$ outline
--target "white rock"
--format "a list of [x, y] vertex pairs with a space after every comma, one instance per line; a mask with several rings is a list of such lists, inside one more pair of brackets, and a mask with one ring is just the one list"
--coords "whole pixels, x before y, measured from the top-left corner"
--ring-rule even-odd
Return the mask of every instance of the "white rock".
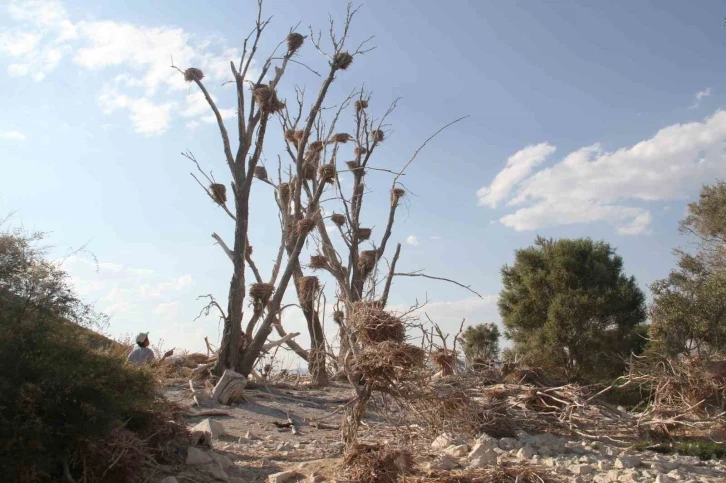
[[207, 464], [214, 461], [212, 457], [208, 454], [197, 448], [193, 447], [189, 447], [187, 453], [186, 464], [191, 465], [200, 465]]
[[460, 444], [462, 442], [459, 439], [445, 433], [440, 435], [432, 442], [431, 447], [435, 449], [442, 449], [452, 445]]
[[531, 462], [533, 465], [537, 465], [541, 464], [542, 461], [540, 456], [538, 455], [534, 455], [531, 460]]
[[590, 474], [594, 471], [593, 469], [590, 465], [584, 464], [579, 464], [575, 465], [568, 466], [568, 470], [572, 473], [576, 475], [583, 475]]
[[215, 420], [207, 418], [203, 420], [194, 427], [191, 431], [200, 431], [205, 432], [210, 434], [213, 439], [218, 439], [225, 431], [224, 426], [219, 422]]
[[434, 470], [447, 471], [452, 469], [457, 466], [458, 462], [455, 458], [448, 454], [443, 454], [431, 462], [429, 462], [427, 466], [429, 470]]
[[478, 458], [481, 453], [492, 451], [498, 447], [498, 442], [493, 438], [486, 436], [479, 438], [469, 453], [468, 458], [471, 459]]
[[678, 481], [685, 479], [685, 475], [681, 470], [677, 469], [672, 471], [671, 471], [666, 475], [669, 477], [673, 480]]
[[497, 454], [492, 450], [485, 450], [477, 453], [477, 454], [474, 458], [470, 458], [469, 461], [468, 468], [474, 469], [481, 468], [493, 465], [497, 463]]
[[447, 447], [444, 451], [444, 453], [452, 456], [457, 458], [461, 457], [466, 456], [469, 450], [468, 446], [465, 444], [460, 445], [454, 445]]
[[291, 471], [285, 471], [273, 474], [268, 476], [268, 483], [283, 483], [290, 482], [295, 480], [299, 477], [299, 473], [289, 470]]
[[531, 447], [527, 445], [526, 445], [519, 449], [519, 450], [516, 455], [519, 460], [528, 460], [532, 458], [535, 454], [535, 450]]
[[556, 460], [553, 458], [549, 457], [544, 460], [544, 465], [550, 467], [555, 467], [556, 465]]
[[634, 468], [640, 465], [640, 458], [636, 456], [622, 455], [616, 459], [614, 464], [615, 468], [621, 469], [625, 469]]
[[588, 463], [592, 462], [589, 460], [591, 459], [586, 456], [581, 456], [578, 460], [579, 463]]
[[214, 452], [210, 452], [209, 454], [213, 459], [219, 463], [222, 468], [222, 469], [226, 470], [233, 466], [233, 462], [227, 456], [219, 454]]
[[501, 438], [498, 443], [499, 447], [500, 448], [504, 450], [511, 450], [516, 448], [517, 446], [517, 440], [513, 438], [509, 438], [505, 437], [506, 438]]

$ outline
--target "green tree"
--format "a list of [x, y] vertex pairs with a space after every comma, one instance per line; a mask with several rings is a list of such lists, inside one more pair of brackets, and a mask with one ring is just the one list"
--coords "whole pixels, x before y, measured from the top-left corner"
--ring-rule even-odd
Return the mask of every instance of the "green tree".
[[498, 327], [492, 323], [487, 323], [474, 326], [468, 326], [462, 335], [462, 348], [467, 361], [471, 362], [478, 358], [487, 359], [494, 359], [498, 357], [500, 349], [499, 344], [500, 332]]
[[689, 235], [695, 243], [696, 249], [691, 253], [679, 249], [674, 251], [678, 259], [676, 268], [664, 279], [654, 282], [651, 286], [654, 298], [651, 308], [651, 335], [654, 350], [668, 356], [696, 353], [702, 355], [726, 349], [726, 182], [719, 181], [715, 185], [703, 187], [698, 201], [688, 205], [688, 215], [680, 223], [680, 232]]
[[623, 261], [607, 243], [584, 238], [554, 240], [537, 237], [534, 246], [515, 251], [515, 263], [501, 269], [503, 285], [498, 305], [506, 329], [504, 335], [515, 343], [513, 349], [524, 362], [535, 365], [554, 375], [576, 380], [596, 380], [617, 375], [622, 372], [630, 350], [642, 350], [642, 343], [634, 332], [646, 318], [644, 296], [633, 277], [627, 277], [623, 272]]

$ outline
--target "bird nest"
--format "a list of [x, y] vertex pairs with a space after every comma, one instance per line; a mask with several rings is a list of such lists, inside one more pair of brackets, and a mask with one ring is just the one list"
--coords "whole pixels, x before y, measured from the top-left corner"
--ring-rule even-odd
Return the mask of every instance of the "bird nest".
[[311, 217], [307, 217], [302, 219], [298, 221], [296, 227], [298, 235], [304, 235], [308, 233], [313, 230], [316, 224], [315, 220]]
[[355, 362], [356, 369], [362, 373], [365, 378], [373, 383], [375, 387], [390, 387], [394, 382], [412, 378], [418, 374], [419, 370], [423, 368], [425, 359], [425, 351], [419, 347], [409, 344], [387, 341], [368, 346], [356, 355]]
[[285, 107], [285, 103], [279, 100], [275, 91], [271, 86], [264, 84], [257, 84], [253, 89], [253, 96], [262, 111], [270, 113], [276, 113], [281, 111]]
[[320, 177], [323, 182], [332, 183], [334, 182], [336, 175], [336, 168], [335, 164], [331, 163], [329, 164], [324, 164], [319, 168], [318, 173]]
[[324, 143], [321, 141], [317, 140], [310, 143], [308, 146], [311, 151], [316, 151], [318, 152], [322, 151], [324, 147]]
[[200, 69], [196, 68], [189, 68], [184, 71], [184, 78], [186, 82], [201, 81], [204, 77], [204, 73]]
[[333, 319], [335, 323], [339, 324], [339, 325], [343, 323], [345, 316], [344, 312], [339, 310], [338, 310], [333, 313]]
[[379, 129], [377, 130], [376, 130], [371, 133], [372, 137], [375, 142], [383, 142], [385, 139], [385, 132]]
[[314, 163], [309, 161], [307, 161], [303, 163], [302, 168], [302, 173], [303, 179], [310, 180], [314, 179], [315, 174], [316, 170], [316, 167]]
[[293, 32], [288, 35], [286, 40], [289, 53], [295, 53], [303, 44], [305, 37], [301, 33]]
[[310, 259], [309, 266], [310, 268], [315, 270], [319, 269], [323, 269], [327, 268], [328, 264], [328, 258], [323, 255], [312, 255]]
[[263, 166], [256, 166], [254, 170], [254, 176], [259, 179], [265, 181], [263, 180], [267, 180], [268, 176], [266, 168]]
[[390, 193], [391, 197], [391, 204], [393, 205], [397, 203], [401, 198], [405, 196], [406, 192], [403, 188], [393, 188]]
[[360, 168], [360, 164], [356, 160], [352, 160], [350, 161], [346, 161], [346, 164], [352, 172]]
[[210, 185], [210, 191], [215, 202], [220, 205], [224, 205], [227, 201], [226, 192], [226, 185], [218, 183], [214, 183]]
[[455, 352], [441, 348], [440, 348], [430, 353], [430, 360], [443, 375], [449, 375], [453, 374], [457, 359]]
[[352, 139], [354, 138], [349, 134], [347, 133], [337, 133], [332, 136], [332, 141], [338, 143], [346, 143]]
[[273, 284], [267, 283], [255, 283], [250, 286], [249, 293], [250, 297], [255, 301], [265, 303], [269, 300], [273, 293], [275, 288]]
[[404, 325], [400, 318], [382, 309], [379, 304], [364, 302], [357, 302], [353, 305], [353, 309], [349, 319], [349, 325], [354, 330], [359, 341], [365, 346], [369, 346], [383, 342], [390, 341], [400, 344], [404, 342], [405, 332]]
[[356, 232], [358, 239], [362, 241], [367, 240], [369, 239], [372, 233], [372, 229], [370, 228], [357, 228]]
[[359, 112], [367, 108], [368, 108], [368, 100], [362, 99], [356, 101], [354, 105], [355, 107], [356, 112]]
[[365, 250], [360, 252], [358, 260], [358, 267], [361, 272], [367, 275], [374, 269], [377, 262], [377, 250]]
[[336, 69], [347, 70], [352, 63], [353, 59], [353, 56], [347, 52], [340, 52], [335, 55], [333, 62]]
[[304, 132], [305, 131], [299, 130], [289, 130], [285, 131], [285, 140], [296, 145], [297, 146], [302, 139]]
[[278, 191], [281, 201], [286, 204], [288, 202], [289, 202], [291, 191], [290, 184], [288, 183], [282, 183], [278, 185]]
[[344, 225], [346, 220], [345, 215], [341, 214], [333, 213], [330, 218], [333, 223], [339, 227]]
[[314, 276], [305, 276], [299, 278], [296, 283], [297, 287], [299, 301], [303, 307], [311, 307], [315, 300], [320, 287], [318, 278]]
[[399, 476], [411, 473], [414, 465], [412, 455], [406, 450], [390, 448], [384, 445], [355, 443], [347, 450], [343, 460], [344, 476], [348, 481], [354, 481], [360, 483], [394, 483], [399, 481]]
[[367, 148], [358, 146], [354, 148], [354, 153], [357, 157], [359, 155], [363, 155], [367, 154]]

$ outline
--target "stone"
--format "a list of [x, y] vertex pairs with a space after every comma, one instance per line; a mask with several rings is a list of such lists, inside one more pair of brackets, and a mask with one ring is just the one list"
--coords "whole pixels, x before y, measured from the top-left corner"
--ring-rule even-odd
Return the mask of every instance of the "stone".
[[540, 434], [534, 435], [524, 439], [525, 444], [528, 444], [533, 447], [538, 449], [546, 447], [550, 448], [555, 453], [563, 453], [566, 449], [565, 441], [560, 437], [547, 433], [542, 433]]
[[202, 465], [207, 464], [215, 461], [210, 455], [199, 449], [195, 447], [189, 447], [187, 451], [187, 455], [186, 462], [187, 465]]
[[627, 469], [634, 468], [640, 465], [641, 459], [636, 456], [622, 455], [615, 460], [614, 467], [620, 469]]
[[178, 481], [174, 476], [170, 476], [165, 478], [160, 482], [163, 483], [178, 483]]
[[610, 479], [610, 481], [615, 482], [619, 482], [622, 475], [622, 472], [618, 470], [609, 470], [607, 474], [607, 475]]
[[540, 456], [538, 455], [534, 455], [531, 460], [531, 464], [536, 465], [540, 465], [542, 461]]
[[224, 455], [219, 454], [214, 452], [210, 452], [209, 454], [215, 461], [219, 463], [223, 470], [226, 470], [233, 466], [233, 461], [232, 463], [231, 459]]
[[440, 435], [432, 442], [431, 447], [435, 449], [442, 449], [452, 445], [462, 444], [461, 440], [448, 434], [444, 433]]
[[591, 459], [586, 456], [581, 456], [578, 460], [579, 463], [588, 463], [592, 462], [589, 460]]
[[614, 448], [610, 447], [606, 447], [603, 452], [606, 456], [615, 456], [618, 454], [620, 454]]
[[554, 455], [554, 452], [549, 447], [545, 446], [543, 447], [538, 448], [538, 451], [540, 455], [545, 457], [549, 457]]
[[507, 450], [511, 450], [516, 448], [517, 446], [518, 440], [517, 440], [513, 438], [509, 438], [505, 437], [500, 439], [498, 444], [500, 449]]
[[599, 461], [598, 460], [597, 466], [599, 471], [603, 472], [611, 470], [613, 468], [613, 464], [609, 461], [603, 460]]
[[450, 446], [444, 450], [444, 454], [445, 453], [452, 456], [457, 458], [466, 456], [469, 450], [468, 446], [465, 444], [461, 445], [454, 445]]
[[429, 470], [434, 470], [447, 471], [452, 469], [457, 466], [458, 462], [454, 457], [448, 454], [443, 454], [437, 458], [433, 461], [429, 462], [427, 466]]
[[532, 458], [535, 454], [536, 453], [534, 449], [530, 446], [526, 445], [519, 449], [516, 455], [516, 457], [520, 460], [528, 460]]
[[210, 463], [202, 466], [201, 465], [200, 469], [214, 478], [214, 479], [226, 482], [229, 478], [225, 471], [218, 462], [214, 461]]
[[569, 465], [568, 470], [572, 473], [576, 475], [585, 475], [593, 473], [593, 469], [590, 465], [586, 464], [579, 464], [575, 465]]
[[677, 469], [672, 471], [671, 471], [666, 475], [669, 477], [673, 480], [678, 481], [685, 479], [685, 476], [681, 470]]
[[268, 483], [284, 483], [291, 482], [297, 480], [300, 476], [299, 472], [289, 470], [287, 471], [280, 472], [268, 476]]
[[548, 457], [543, 461], [545, 466], [551, 467], [555, 467], [556, 465], [556, 461], [554, 458]]
[[291, 451], [293, 448], [289, 443], [285, 442], [281, 443], [276, 447], [276, 449], [278, 452], [287, 451]]
[[470, 457], [469, 460], [468, 468], [473, 469], [487, 467], [498, 463], [497, 454], [492, 450], [485, 450], [477, 453], [477, 455], [473, 458]]
[[205, 432], [210, 434], [213, 439], [217, 439], [224, 434], [225, 430], [223, 425], [219, 422], [215, 420], [207, 418], [203, 420], [194, 427], [191, 431], [200, 431]]
[[493, 438], [487, 436], [479, 438], [475, 444], [472, 448], [468, 456], [469, 459], [473, 459], [478, 457], [485, 452], [492, 452], [496, 457], [496, 454], [493, 450], [498, 447], [498, 442]]

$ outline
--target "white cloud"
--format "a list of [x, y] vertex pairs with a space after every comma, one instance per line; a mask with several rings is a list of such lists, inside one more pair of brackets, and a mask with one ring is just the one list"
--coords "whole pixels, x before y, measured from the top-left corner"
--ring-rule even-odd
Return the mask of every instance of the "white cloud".
[[412, 235], [411, 235], [406, 238], [406, 243], [413, 246], [417, 246], [420, 244], [416, 236]]
[[162, 104], [156, 104], [146, 98], [131, 99], [124, 95], [120, 94], [110, 87], [103, 91], [99, 97], [98, 103], [104, 113], [109, 114], [119, 109], [125, 109], [129, 111], [129, 118], [132, 122], [137, 133], [147, 136], [163, 134], [168, 128], [171, 122], [172, 111], [176, 105], [173, 101]]
[[11, 130], [9, 131], [0, 131], [0, 139], [4, 140], [19, 141], [26, 141], [26, 136], [22, 132], [15, 130]]
[[529, 175], [535, 167], [542, 163], [550, 155], [555, 152], [556, 147], [546, 142], [528, 146], [519, 151], [508, 158], [504, 169], [498, 173], [490, 185], [480, 188], [477, 192], [480, 205], [485, 205], [494, 208], [498, 202], [507, 197], [514, 186]]
[[694, 193], [700, 186], [726, 174], [726, 111], [719, 110], [703, 121], [671, 125], [660, 130], [652, 137], [630, 146], [607, 152], [598, 144], [581, 148], [569, 154], [553, 166], [539, 170], [511, 185], [509, 190], [514, 192], [506, 206], [519, 208], [499, 218], [501, 223], [518, 231], [575, 223], [596, 222], [607, 222], [615, 226], [621, 234], [634, 235], [647, 231], [651, 221], [650, 210], [644, 206], [647, 202], [681, 199]]
[[707, 88], [700, 91], [695, 94], [693, 102], [689, 109], [692, 109], [698, 107], [703, 99], [711, 95], [712, 91], [710, 87], [707, 87]]
[[167, 319], [172, 319], [177, 316], [180, 306], [179, 302], [169, 302], [156, 305], [153, 310], [153, 313]]

